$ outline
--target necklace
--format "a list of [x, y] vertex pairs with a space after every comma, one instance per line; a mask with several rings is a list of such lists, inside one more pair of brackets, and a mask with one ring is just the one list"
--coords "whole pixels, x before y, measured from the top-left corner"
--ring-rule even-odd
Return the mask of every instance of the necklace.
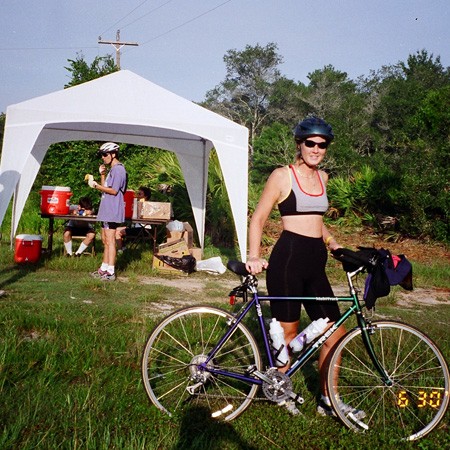
[[297, 166], [295, 166], [295, 169], [299, 176], [303, 178], [310, 179], [314, 178], [316, 175], [315, 171], [312, 175], [307, 176], [307, 175], [302, 174]]

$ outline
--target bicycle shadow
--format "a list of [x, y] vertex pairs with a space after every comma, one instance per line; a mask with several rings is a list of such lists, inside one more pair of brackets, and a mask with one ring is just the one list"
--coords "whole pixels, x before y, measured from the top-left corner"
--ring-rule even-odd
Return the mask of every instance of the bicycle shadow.
[[228, 448], [232, 447], [247, 450], [257, 450], [257, 447], [249, 444], [236, 432], [231, 424], [227, 422], [222, 422], [215, 420], [211, 417], [211, 411], [204, 407], [194, 407], [184, 414], [181, 420], [178, 442], [173, 446], [171, 450], [207, 449]]

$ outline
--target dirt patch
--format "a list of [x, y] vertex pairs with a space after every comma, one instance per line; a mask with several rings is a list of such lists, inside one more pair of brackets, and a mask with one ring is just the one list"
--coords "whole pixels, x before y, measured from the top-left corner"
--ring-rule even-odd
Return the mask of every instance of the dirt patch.
[[[234, 279], [221, 279], [217, 277], [212, 278], [207, 275], [204, 279], [176, 276], [172, 278], [152, 277], [139, 277], [138, 281], [143, 284], [152, 285], [157, 285], [176, 289], [172, 295], [166, 297], [164, 302], [154, 302], [147, 304], [144, 311], [147, 315], [152, 316], [166, 315], [178, 309], [196, 304], [212, 304], [216, 303], [218, 306], [222, 305], [227, 301], [227, 297], [230, 290], [239, 284], [238, 278]], [[214, 285], [214, 290], [223, 292], [223, 296], [208, 296], [206, 292], [210, 289], [212, 284]], [[125, 277], [120, 281], [128, 281]], [[193, 294], [199, 294], [197, 297]]]
[[178, 289], [182, 289], [187, 292], [195, 292], [200, 291], [205, 288], [205, 282], [197, 279], [191, 279], [187, 277], [177, 277], [172, 279], [153, 277], [140, 277], [139, 280], [140, 283], [150, 285], [160, 285], [169, 287], [173, 287]]
[[392, 254], [404, 254], [410, 261], [426, 264], [432, 264], [437, 262], [450, 264], [450, 251], [449, 247], [442, 244], [413, 239], [382, 235], [369, 229], [357, 230], [349, 234], [343, 233], [338, 227], [329, 229], [341, 245], [347, 247], [355, 249], [358, 246], [372, 247], [389, 249]]
[[[411, 239], [394, 234], [382, 234], [370, 228], [366, 227], [358, 229], [347, 230], [339, 226], [329, 225], [328, 228], [331, 233], [342, 246], [354, 249], [358, 246], [381, 248], [389, 249], [394, 254], [405, 254], [410, 260], [426, 264], [431, 264], [437, 261], [450, 263], [450, 248], [446, 245], [424, 240]], [[281, 223], [270, 221], [266, 223], [265, 231], [267, 244], [262, 250], [262, 255], [267, 258], [281, 231]]]
[[[139, 282], [143, 284], [164, 286], [178, 289], [170, 299], [163, 302], [155, 302], [151, 303], [146, 306], [146, 313], [149, 315], [165, 315], [177, 309], [198, 303], [216, 303], [220, 305], [224, 303], [230, 290], [239, 284], [239, 279], [221, 279], [217, 277], [204, 279], [184, 277], [165, 278], [159, 277], [139, 277]], [[407, 308], [412, 308], [416, 305], [431, 306], [450, 304], [450, 289], [426, 288], [416, 288], [412, 291], [396, 290], [396, 301], [399, 306]], [[223, 291], [224, 295], [218, 297], [202, 295], [211, 287], [212, 282], [215, 290]], [[348, 287], [345, 285], [332, 286], [336, 295], [348, 295]], [[258, 289], [262, 292], [266, 292], [266, 288], [264, 280], [260, 280]], [[197, 293], [203, 293], [197, 297], [185, 294], [195, 294]], [[120, 280], [126, 282], [126, 278], [120, 276]]]
[[[198, 303], [212, 302], [222, 304], [226, 299], [228, 293], [231, 289], [239, 284], [240, 279], [202, 274], [201, 278], [197, 276], [149, 277], [138, 277], [141, 284], [166, 286], [178, 289], [171, 298], [163, 303], [157, 302], [148, 304], [148, 314], [163, 314], [168, 313], [175, 309]], [[430, 265], [437, 261], [450, 264], [450, 252], [448, 247], [440, 244], [409, 239], [398, 239], [390, 240], [385, 236], [380, 235], [369, 229], [356, 230], [351, 233], [346, 233], [338, 227], [328, 227], [341, 245], [354, 249], [358, 246], [362, 246], [388, 249], [394, 254], [404, 254], [412, 261]], [[395, 297], [399, 306], [411, 308], [416, 304], [433, 306], [441, 304], [450, 304], [450, 289], [420, 288], [416, 287], [413, 291], [396, 290]], [[270, 254], [272, 247], [281, 231], [279, 225], [271, 222], [267, 235], [268, 245], [263, 248], [262, 253], [267, 259]], [[344, 285], [338, 286], [332, 285], [336, 295], [348, 295], [348, 287]], [[223, 291], [223, 296], [207, 296], [207, 290], [213, 285], [216, 291]], [[260, 279], [259, 288], [261, 292], [266, 292], [265, 279]], [[129, 280], [125, 277], [118, 277], [123, 283]], [[198, 293], [198, 296], [186, 295]]]
[[413, 291], [399, 291], [398, 296], [397, 305], [408, 308], [413, 308], [416, 304], [428, 306], [433, 306], [445, 304], [450, 304], [450, 290], [446, 289], [415, 288]]

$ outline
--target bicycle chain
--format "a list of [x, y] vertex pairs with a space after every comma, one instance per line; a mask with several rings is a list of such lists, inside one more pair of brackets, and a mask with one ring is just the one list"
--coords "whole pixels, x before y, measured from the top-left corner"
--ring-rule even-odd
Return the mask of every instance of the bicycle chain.
[[[232, 399], [239, 400], [243, 400], [249, 397], [233, 396], [226, 395], [228, 396], [226, 396], [214, 394], [209, 394], [195, 393], [190, 395], [198, 397], [220, 398]], [[254, 397], [250, 400], [255, 401], [272, 401], [265, 397]]]

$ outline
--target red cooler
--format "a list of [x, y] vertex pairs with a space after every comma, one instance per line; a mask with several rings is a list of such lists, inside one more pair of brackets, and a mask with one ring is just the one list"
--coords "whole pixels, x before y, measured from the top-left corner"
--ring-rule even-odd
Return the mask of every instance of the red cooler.
[[32, 235], [22, 234], [16, 236], [15, 248], [15, 252], [14, 259], [16, 263], [35, 263], [39, 261], [41, 253], [42, 247], [42, 236], [38, 235]]
[[69, 214], [70, 198], [72, 195], [70, 187], [52, 186], [42, 186], [42, 190], [40, 192], [41, 196], [41, 200], [40, 209], [42, 214], [53, 215], [62, 215]]
[[135, 194], [133, 190], [128, 190], [124, 193], [125, 211], [125, 218], [130, 220], [133, 216], [133, 205]]

